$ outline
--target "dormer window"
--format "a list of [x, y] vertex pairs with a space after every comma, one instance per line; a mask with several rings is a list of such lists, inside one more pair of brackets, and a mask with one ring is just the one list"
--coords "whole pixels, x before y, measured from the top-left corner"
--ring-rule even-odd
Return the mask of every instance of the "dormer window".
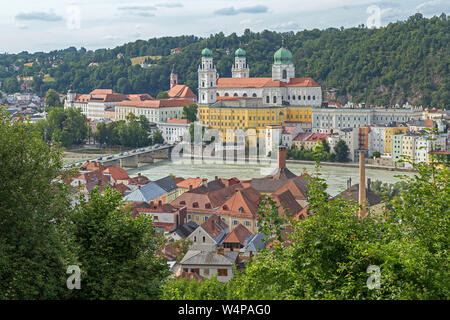
[[195, 208], [198, 208], [199, 206], [198, 202], [195, 202], [191, 205]]
[[244, 211], [243, 207], [241, 207], [237, 210], [239, 210], [239, 213], [243, 213]]
[[210, 203], [206, 203], [205, 206], [206, 209], [210, 209], [211, 208], [211, 204]]
[[224, 205], [223, 208], [223, 210], [229, 210], [228, 206], [226, 205]]

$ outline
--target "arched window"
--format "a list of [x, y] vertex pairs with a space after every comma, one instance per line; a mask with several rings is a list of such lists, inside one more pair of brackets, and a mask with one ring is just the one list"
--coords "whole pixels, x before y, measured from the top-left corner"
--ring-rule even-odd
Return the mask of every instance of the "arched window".
[[277, 100], [275, 95], [274, 97], [273, 95], [273, 103], [276, 103], [276, 99]]
[[225, 93], [225, 96], [228, 97], [230, 95], [227, 93]]
[[308, 100], [311, 100], [311, 96], [309, 94], [308, 96]]
[[313, 96], [313, 100], [315, 100], [315, 96]]
[[239, 95], [236, 93], [234, 93], [233, 96], [236, 97]]
[[301, 100], [301, 96], [299, 94], [298, 99], [299, 100]]
[[245, 93], [244, 92], [243, 97], [247, 97], [247, 94]]
[[238, 209], [241, 214], [244, 210], [243, 207], [239, 207], [239, 209]]
[[287, 79], [287, 72], [288, 71], [284, 70], [282, 72], [282, 79]]
[[202, 81], [202, 87], [205, 87], [205, 81]]
[[253, 92], [252, 97], [255, 97], [256, 99], [257, 96], [255, 92], [254, 94]]
[[205, 95], [203, 93], [202, 98], [203, 102], [205, 99]]
[[211, 82], [210, 86], [213, 87], [213, 82]]
[[294, 96], [293, 94], [292, 99], [295, 100], [295, 95]]
[[270, 102], [269, 98], [270, 100], [269, 96], [266, 96], [266, 103], [269, 103]]
[[290, 95], [288, 95], [287, 99], [290, 100]]
[[219, 95], [218, 91], [216, 94], [217, 98]]

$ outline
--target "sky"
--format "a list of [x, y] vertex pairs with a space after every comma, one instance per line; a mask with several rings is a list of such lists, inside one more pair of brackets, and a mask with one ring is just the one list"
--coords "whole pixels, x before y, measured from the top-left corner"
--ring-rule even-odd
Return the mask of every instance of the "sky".
[[403, 20], [419, 11], [426, 17], [450, 13], [450, 0], [444, 0], [311, 0], [130, 0], [126, 1], [107, 0], [0, 0], [0, 52], [15, 53], [23, 51], [34, 52], [62, 49], [72, 46], [89, 49], [110, 48], [135, 40], [166, 36], [191, 35], [205, 37], [222, 31], [226, 35], [235, 32], [240, 36], [247, 27], [254, 32], [266, 30], [285, 31], [299, 31], [307, 29], [335, 27], [351, 27], [363, 24], [368, 26], [379, 27], [395, 21]]

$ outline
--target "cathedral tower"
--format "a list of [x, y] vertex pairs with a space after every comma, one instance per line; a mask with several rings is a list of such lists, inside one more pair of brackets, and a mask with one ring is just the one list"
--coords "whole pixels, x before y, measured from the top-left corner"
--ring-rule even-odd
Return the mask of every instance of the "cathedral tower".
[[213, 63], [212, 52], [210, 49], [206, 48], [202, 50], [202, 55], [201, 64], [198, 70], [198, 98], [199, 104], [210, 104], [216, 102], [216, 97], [217, 89], [216, 84], [218, 77], [216, 69]]
[[238, 48], [235, 52], [235, 62], [232, 68], [232, 77], [235, 78], [248, 78], [249, 76], [249, 70], [248, 66], [246, 62], [246, 53], [244, 49]]

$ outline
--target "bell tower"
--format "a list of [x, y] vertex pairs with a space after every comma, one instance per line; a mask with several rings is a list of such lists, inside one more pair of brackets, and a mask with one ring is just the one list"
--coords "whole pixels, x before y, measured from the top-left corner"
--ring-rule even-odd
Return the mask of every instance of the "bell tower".
[[249, 76], [249, 68], [246, 62], [246, 53], [244, 49], [238, 48], [235, 52], [235, 62], [232, 68], [232, 77], [235, 78], [248, 78]]
[[218, 78], [218, 74], [215, 67], [213, 63], [212, 52], [210, 49], [206, 48], [202, 50], [201, 64], [198, 69], [198, 90], [199, 96], [198, 98], [199, 104], [211, 104], [216, 102], [216, 96], [217, 90], [216, 83]]
[[175, 72], [174, 74], [174, 69], [173, 66], [171, 71], [170, 78], [170, 88], [171, 90], [174, 86], [178, 85], [178, 76]]

